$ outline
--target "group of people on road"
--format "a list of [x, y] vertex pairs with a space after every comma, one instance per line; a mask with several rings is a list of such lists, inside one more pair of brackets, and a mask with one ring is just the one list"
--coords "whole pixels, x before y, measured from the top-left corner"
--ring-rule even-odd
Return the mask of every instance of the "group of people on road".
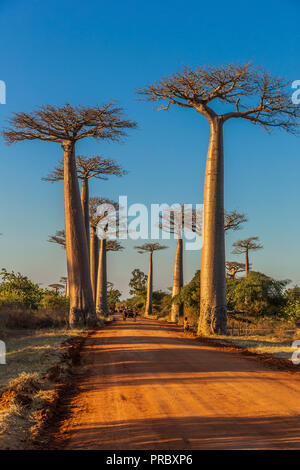
[[[127, 318], [133, 318], [135, 322], [138, 315], [138, 313], [130, 306], [122, 306], [122, 305], [116, 307], [116, 313], [121, 314], [123, 318], [124, 322]], [[189, 321], [187, 316], [185, 316], [184, 319], [183, 326], [183, 330], [185, 333], [189, 331], [190, 329]]]
[[116, 309], [117, 313], [121, 314], [123, 317], [124, 322], [126, 319], [131, 317], [132, 318], [133, 318], [135, 322], [138, 315], [139, 314], [135, 311], [133, 309], [131, 306], [118, 306]]

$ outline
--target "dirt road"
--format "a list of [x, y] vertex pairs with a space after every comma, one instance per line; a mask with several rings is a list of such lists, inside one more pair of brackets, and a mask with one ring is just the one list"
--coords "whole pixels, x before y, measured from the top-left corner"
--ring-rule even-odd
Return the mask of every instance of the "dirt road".
[[69, 405], [69, 416], [62, 424], [56, 437], [58, 442], [63, 441], [65, 449], [259, 449], [277, 449], [300, 448], [300, 380], [299, 375], [270, 369], [253, 358], [245, 357], [238, 353], [200, 344], [194, 338], [186, 337], [175, 327], [149, 320], [124, 321], [119, 318], [108, 327], [99, 331], [88, 339], [82, 354], [83, 367], [89, 369], [79, 384], [79, 390]]

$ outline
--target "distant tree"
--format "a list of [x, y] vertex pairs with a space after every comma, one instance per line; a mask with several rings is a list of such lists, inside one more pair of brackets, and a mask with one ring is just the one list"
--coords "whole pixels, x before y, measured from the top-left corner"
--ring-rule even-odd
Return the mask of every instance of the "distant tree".
[[118, 212], [118, 205], [113, 201], [107, 198], [93, 197], [89, 197], [89, 216], [91, 232], [90, 239], [90, 275], [94, 301], [96, 304], [97, 278], [98, 274], [99, 256], [99, 240], [97, 234], [97, 226], [100, 221], [105, 217], [107, 217], [106, 214], [97, 215], [97, 208], [103, 204], [110, 204]]
[[250, 237], [250, 238], [243, 240], [239, 240], [232, 244], [235, 248], [232, 253], [235, 254], [244, 254], [245, 256], [245, 277], [247, 277], [249, 272], [250, 267], [249, 260], [249, 251], [255, 251], [263, 248], [263, 244], [255, 243], [259, 241], [259, 237]]
[[88, 138], [115, 141], [126, 135], [126, 131], [137, 126], [134, 122], [124, 119], [122, 110], [111, 103], [100, 106], [73, 106], [67, 103], [63, 106], [57, 107], [46, 105], [30, 113], [15, 113], [9, 122], [9, 128], [3, 131], [3, 135], [8, 144], [28, 140], [39, 140], [58, 143], [62, 146], [64, 154], [64, 181], [66, 248], [67, 258], [70, 300], [69, 322], [71, 326], [82, 324], [95, 325], [96, 315], [91, 286], [89, 271], [89, 264], [87, 240], [80, 197], [79, 186], [76, 171], [75, 148], [78, 141]]
[[288, 319], [292, 319], [299, 320], [300, 318], [300, 287], [296, 285], [292, 288], [286, 290], [284, 294], [285, 300], [284, 314]]
[[238, 213], [236, 210], [230, 211], [232, 212], [225, 211], [224, 218], [224, 228], [225, 232], [229, 230], [233, 230], [236, 231], [241, 229], [241, 225], [246, 222], [247, 222], [248, 219], [246, 218], [245, 214]]
[[56, 294], [59, 290], [60, 288], [61, 290], [64, 286], [60, 284], [56, 283], [49, 285], [50, 289], [51, 287]]
[[227, 261], [226, 264], [226, 269], [229, 276], [230, 277], [234, 279], [237, 273], [245, 271], [245, 264], [236, 262], [235, 261], [229, 262], [231, 261]]
[[119, 302], [122, 295], [122, 293], [117, 289], [115, 289], [113, 283], [108, 283], [107, 300], [108, 304], [108, 308], [110, 312], [114, 312], [115, 310], [116, 304]]
[[[290, 86], [286, 81], [250, 64], [230, 64], [223, 66], [206, 66], [191, 68], [185, 67], [179, 72], [159, 80], [139, 91], [142, 100], [163, 103], [159, 109], [167, 110], [174, 105], [194, 110], [207, 119], [210, 126], [210, 140], [207, 159], [204, 189], [204, 224], [203, 245], [201, 257], [201, 297], [198, 333], [208, 335], [217, 333], [226, 334], [227, 321], [225, 268], [224, 211], [224, 158], [223, 127], [225, 122], [241, 118], [267, 129], [277, 127], [293, 133], [297, 130], [300, 107], [293, 104], [290, 95]], [[226, 105], [223, 114], [219, 113], [220, 105]]]
[[15, 304], [19, 305], [26, 308], [37, 309], [42, 298], [42, 290], [38, 284], [32, 282], [27, 276], [23, 276], [21, 273], [9, 272], [3, 268], [0, 274], [2, 278], [2, 282], [0, 284], [0, 303]]
[[145, 311], [145, 315], [151, 315], [152, 313], [152, 305], [153, 283], [153, 252], [156, 251], [168, 248], [167, 246], [163, 246], [158, 243], [147, 243], [141, 246], [136, 246], [135, 249], [137, 249], [139, 253], [144, 254], [142, 253], [148, 252], [149, 254], [149, 265], [147, 283], [147, 297]]
[[129, 282], [130, 292], [129, 290], [130, 295], [137, 296], [145, 297], [146, 299], [147, 287], [147, 275], [139, 269], [137, 268], [132, 271], [132, 276]]
[[[184, 211], [184, 206], [182, 203], [175, 212], [175, 210], [165, 211], [161, 216], [159, 226], [164, 231], [174, 235], [176, 238], [176, 250], [173, 273], [172, 298], [178, 295], [183, 286], [183, 242], [182, 235], [185, 228], [200, 232], [201, 228], [194, 226], [196, 213], [195, 209], [190, 209], [189, 217], [184, 217], [185, 214], [187, 216], [187, 211]], [[183, 304], [172, 302], [171, 305], [171, 321], [176, 322], [179, 318], [183, 316]], [[189, 223], [187, 227], [185, 227], [187, 218], [189, 218]]]
[[[114, 230], [111, 223], [113, 221], [117, 218], [119, 209], [118, 203], [105, 198], [92, 198], [90, 207], [91, 211], [91, 224], [93, 237], [96, 231], [97, 238], [101, 236], [99, 240], [99, 249], [98, 268], [96, 280], [96, 312], [107, 317], [108, 313], [107, 292], [107, 251], [119, 251], [124, 248], [115, 240], [109, 240], [110, 235], [112, 235]], [[103, 204], [105, 205], [104, 210], [98, 210], [96, 209]], [[101, 234], [98, 230], [100, 223], [103, 223], [103, 228], [101, 225]], [[92, 273], [90, 277], [94, 277], [94, 273]]]
[[[103, 180], [107, 180], [109, 178], [105, 175], [111, 175], [122, 176], [126, 174], [126, 173], [116, 161], [112, 159], [104, 158], [101, 156], [88, 157], [84, 155], [80, 155], [76, 157], [76, 165], [77, 175], [81, 182], [81, 201], [87, 239], [89, 248], [90, 235], [89, 198], [89, 180], [92, 178]], [[64, 165], [62, 161], [47, 177], [42, 178], [42, 180], [52, 182], [60, 181], [64, 179]]]
[[62, 276], [60, 279], [60, 282], [64, 283], [65, 289], [65, 296], [68, 297], [69, 297], [68, 288], [68, 278], [66, 276]]
[[284, 292], [286, 285], [291, 281], [287, 280], [278, 281], [262, 273], [251, 271], [246, 278], [234, 279], [227, 279], [227, 295], [229, 307], [233, 310], [246, 313], [253, 316], [262, 315], [275, 315], [280, 316], [282, 310], [285, 304]]
[[177, 303], [182, 303], [184, 306], [184, 314], [188, 317], [190, 325], [197, 325], [199, 317], [200, 299], [200, 270], [197, 270], [191, 281], [183, 286], [178, 296], [173, 299], [173, 302]]
[[65, 234], [65, 230], [60, 230], [55, 232], [57, 233], [54, 235], [50, 235], [48, 241], [52, 243], [55, 243], [59, 245], [64, 249], [66, 249], [66, 243]]
[[[200, 235], [202, 232], [201, 222], [196, 209], [187, 210], [182, 203], [179, 210], [175, 211], [172, 209], [162, 214], [160, 218], [160, 228], [163, 230], [175, 235], [177, 240], [177, 245], [175, 259], [173, 276], [172, 297], [178, 296], [183, 285], [183, 244], [182, 235], [185, 229], [198, 233]], [[246, 216], [237, 212], [236, 210], [229, 212], [225, 211], [224, 229], [225, 231], [234, 230], [239, 230], [242, 224], [246, 222], [247, 220]], [[184, 305], [177, 302], [172, 302], [171, 307], [171, 320], [175, 322], [179, 318], [183, 316], [183, 309]]]
[[101, 239], [100, 242], [99, 256], [98, 271], [97, 282], [96, 305], [96, 311], [100, 314], [106, 316], [108, 315], [108, 309], [107, 286], [107, 252], [111, 251], [116, 252], [120, 251], [125, 248], [115, 240], [111, 240]]

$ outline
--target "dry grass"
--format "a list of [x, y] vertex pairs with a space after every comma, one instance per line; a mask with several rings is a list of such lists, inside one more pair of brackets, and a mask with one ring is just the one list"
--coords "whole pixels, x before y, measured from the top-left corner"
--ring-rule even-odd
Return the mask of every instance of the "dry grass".
[[277, 336], [276, 333], [260, 335], [251, 335], [235, 336], [237, 335], [216, 336], [215, 338], [219, 340], [225, 340], [237, 346], [259, 354], [269, 354], [279, 358], [283, 358], [291, 360], [292, 354], [297, 348], [293, 348], [292, 345], [293, 341], [300, 338], [300, 332], [295, 331], [289, 335], [289, 338], [282, 339], [281, 335]]
[[61, 346], [63, 342], [71, 337], [82, 335], [83, 330], [71, 330], [61, 329], [59, 330], [5, 330], [2, 337], [6, 344], [7, 350], [6, 365], [0, 365], [0, 391], [2, 395], [0, 401], [0, 449], [27, 449], [29, 436], [38, 431], [40, 414], [49, 404], [55, 396], [55, 385], [48, 380], [44, 374], [48, 369], [60, 362], [65, 346]]
[[0, 337], [6, 344], [6, 365], [0, 365], [0, 392], [4, 390], [10, 380], [17, 377], [22, 373], [36, 373], [40, 374], [46, 372], [58, 359], [62, 349], [61, 344], [67, 339], [72, 336], [76, 336], [81, 334], [82, 330], [73, 329], [69, 330], [65, 329], [57, 330], [5, 330]]

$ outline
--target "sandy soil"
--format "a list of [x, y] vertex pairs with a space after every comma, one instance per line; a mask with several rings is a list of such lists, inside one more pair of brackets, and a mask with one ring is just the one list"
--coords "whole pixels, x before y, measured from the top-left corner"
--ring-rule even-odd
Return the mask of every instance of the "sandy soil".
[[56, 446], [67, 449], [237, 449], [300, 449], [300, 378], [298, 373], [272, 370], [255, 358], [245, 357], [238, 353], [200, 343], [195, 339], [184, 335], [177, 327], [144, 319], [122, 321], [119, 316], [111, 325], [88, 338], [82, 353], [82, 377], [78, 385], [78, 393], [66, 404], [65, 419], [55, 437]]

